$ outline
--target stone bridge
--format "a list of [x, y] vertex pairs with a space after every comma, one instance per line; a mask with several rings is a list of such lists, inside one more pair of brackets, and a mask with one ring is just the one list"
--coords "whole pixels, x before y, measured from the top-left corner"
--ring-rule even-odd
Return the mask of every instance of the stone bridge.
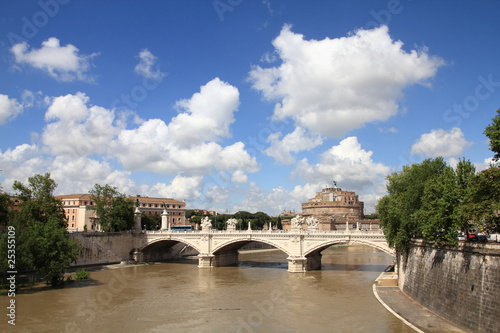
[[288, 255], [288, 272], [303, 272], [321, 267], [321, 251], [333, 245], [339, 244], [356, 243], [371, 246], [394, 256], [394, 251], [388, 247], [384, 234], [380, 231], [306, 231], [299, 229], [288, 231], [277, 230], [273, 231], [241, 230], [230, 230], [218, 231], [209, 229], [190, 231], [175, 231], [167, 229], [158, 231], [149, 231], [134, 235], [134, 249], [132, 255], [135, 261], [147, 261], [155, 258], [157, 254], [177, 243], [182, 243], [193, 248], [198, 254], [199, 263], [198, 268], [233, 265], [238, 262], [238, 250], [243, 246], [251, 242], [259, 242], [268, 244], [282, 251]]

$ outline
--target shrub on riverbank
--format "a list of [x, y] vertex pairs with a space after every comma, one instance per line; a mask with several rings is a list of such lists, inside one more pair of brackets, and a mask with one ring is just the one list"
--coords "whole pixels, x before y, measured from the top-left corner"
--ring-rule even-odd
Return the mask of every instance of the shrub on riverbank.
[[78, 280], [88, 279], [90, 275], [90, 273], [89, 272], [84, 270], [85, 269], [80, 269], [82, 270], [77, 270], [75, 273], [75, 279]]

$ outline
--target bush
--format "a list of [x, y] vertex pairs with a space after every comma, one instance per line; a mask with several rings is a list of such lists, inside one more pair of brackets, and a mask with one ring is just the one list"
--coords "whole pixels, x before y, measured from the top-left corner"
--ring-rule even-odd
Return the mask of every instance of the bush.
[[81, 270], [77, 270], [75, 273], [75, 279], [78, 280], [88, 279], [90, 275], [90, 273], [82, 269]]

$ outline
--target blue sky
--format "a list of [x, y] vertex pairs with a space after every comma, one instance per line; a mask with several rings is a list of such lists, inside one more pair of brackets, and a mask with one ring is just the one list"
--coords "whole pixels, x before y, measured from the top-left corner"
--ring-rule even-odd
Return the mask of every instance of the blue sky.
[[474, 162], [478, 170], [486, 168], [493, 156], [483, 132], [500, 107], [500, 45], [498, 36], [500, 5], [497, 1], [256, 1], [244, 0], [188, 1], [109, 1], [43, 0], [39, 1], [1, 1], [0, 12], [0, 184], [9, 193], [15, 179], [24, 182], [33, 174], [49, 172], [58, 184], [56, 194], [87, 193], [95, 183], [115, 185], [120, 192], [186, 200], [187, 208], [200, 208], [232, 213], [240, 210], [263, 211], [273, 216], [285, 210], [301, 211], [300, 205], [334, 180], [342, 189], [356, 191], [370, 213], [379, 198], [385, 194], [385, 177], [405, 165], [441, 155], [453, 166], [461, 156]]

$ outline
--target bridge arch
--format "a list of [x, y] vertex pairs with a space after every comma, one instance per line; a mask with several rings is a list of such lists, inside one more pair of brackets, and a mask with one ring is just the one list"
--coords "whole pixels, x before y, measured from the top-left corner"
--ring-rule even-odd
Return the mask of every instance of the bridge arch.
[[335, 245], [342, 244], [355, 243], [369, 246], [373, 247], [390, 255], [395, 256], [394, 251], [388, 247], [378, 243], [360, 239], [338, 239], [336, 240], [331, 240], [327, 241], [317, 244], [304, 252], [305, 257], [309, 256], [315, 253], [319, 253], [329, 247]]
[[216, 254], [217, 253], [229, 251], [236, 250], [249, 243], [254, 242], [258, 242], [270, 245], [280, 250], [286, 254], [290, 255], [289, 251], [280, 244], [271, 240], [256, 238], [250, 238], [243, 237], [239, 238], [229, 240], [229, 241], [218, 244], [212, 249], [212, 253]]
[[[178, 244], [182, 244], [186, 246], [189, 246], [199, 253], [201, 252], [198, 244], [197, 243], [185, 238], [169, 237], [160, 237], [162, 238], [157, 238], [148, 242], [139, 248], [137, 249], [142, 253], [144, 261], [149, 261], [171, 259], [176, 257], [175, 254], [176, 254], [175, 249], [172, 253], [174, 246]], [[180, 249], [177, 249], [177, 256], [178, 256]]]

